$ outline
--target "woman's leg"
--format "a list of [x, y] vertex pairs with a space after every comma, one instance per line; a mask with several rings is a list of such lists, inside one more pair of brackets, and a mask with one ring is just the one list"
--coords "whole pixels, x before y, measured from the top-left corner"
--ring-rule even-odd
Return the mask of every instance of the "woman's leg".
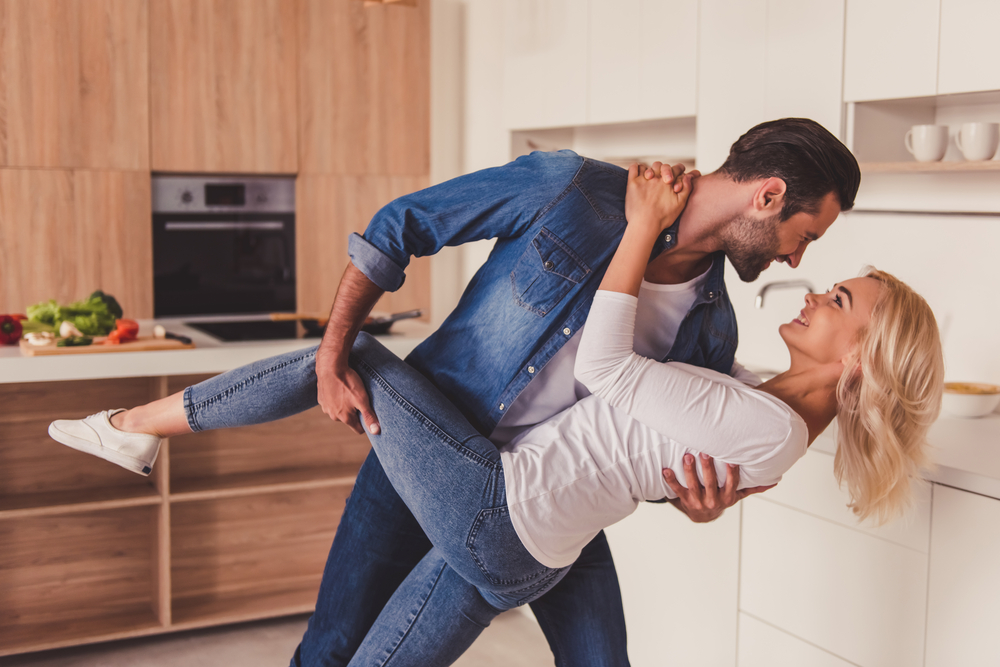
[[368, 435], [387, 476], [437, 550], [455, 571], [478, 589], [485, 599], [497, 609], [506, 609], [531, 600], [552, 586], [566, 570], [547, 568], [534, 559], [519, 540], [509, 518], [500, 454], [492, 443], [476, 431], [445, 396], [425, 378], [369, 336], [361, 334], [352, 349], [351, 364], [365, 384], [381, 427], [379, 435]]
[[442, 554], [435, 549], [429, 552], [393, 594], [349, 663], [350, 667], [440, 667], [453, 664], [501, 611], [486, 602], [476, 588], [450, 568]]

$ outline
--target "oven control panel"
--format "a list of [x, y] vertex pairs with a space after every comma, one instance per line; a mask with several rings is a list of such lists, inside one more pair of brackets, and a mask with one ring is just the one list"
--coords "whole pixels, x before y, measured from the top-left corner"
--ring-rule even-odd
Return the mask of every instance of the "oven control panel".
[[198, 176], [154, 175], [152, 181], [152, 201], [154, 213], [222, 213], [255, 212], [294, 213], [294, 194], [295, 182], [293, 177]]

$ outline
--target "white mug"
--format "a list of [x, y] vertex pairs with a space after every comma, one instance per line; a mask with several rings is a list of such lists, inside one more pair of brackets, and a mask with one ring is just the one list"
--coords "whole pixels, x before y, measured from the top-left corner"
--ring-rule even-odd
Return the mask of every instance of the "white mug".
[[914, 125], [906, 134], [904, 140], [905, 146], [918, 162], [940, 161], [944, 156], [948, 146], [948, 125]]
[[979, 161], [992, 159], [1000, 143], [1000, 124], [984, 122], [969, 122], [962, 125], [960, 132], [956, 136], [956, 142], [966, 159], [972, 161]]

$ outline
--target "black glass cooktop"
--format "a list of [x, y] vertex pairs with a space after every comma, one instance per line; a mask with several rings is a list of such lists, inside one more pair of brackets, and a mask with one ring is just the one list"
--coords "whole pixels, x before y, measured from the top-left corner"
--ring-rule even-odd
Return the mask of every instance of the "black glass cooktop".
[[230, 321], [185, 323], [190, 327], [200, 330], [221, 340], [230, 342], [236, 341], [296, 339], [300, 337], [297, 322], [293, 321], [258, 321]]

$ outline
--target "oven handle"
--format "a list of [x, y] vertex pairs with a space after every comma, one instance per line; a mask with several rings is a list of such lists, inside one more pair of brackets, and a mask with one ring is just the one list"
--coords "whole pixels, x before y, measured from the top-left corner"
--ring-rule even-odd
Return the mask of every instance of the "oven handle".
[[207, 231], [230, 230], [284, 230], [284, 223], [279, 221], [237, 222], [203, 221], [191, 221], [189, 222], [166, 222], [164, 226], [165, 231]]

